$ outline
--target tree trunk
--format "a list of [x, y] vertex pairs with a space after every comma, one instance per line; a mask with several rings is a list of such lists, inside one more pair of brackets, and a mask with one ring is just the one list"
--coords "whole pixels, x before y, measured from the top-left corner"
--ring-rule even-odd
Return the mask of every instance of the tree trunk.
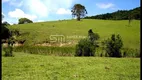
[[78, 14], [77, 19], [77, 21], [80, 21], [80, 16]]

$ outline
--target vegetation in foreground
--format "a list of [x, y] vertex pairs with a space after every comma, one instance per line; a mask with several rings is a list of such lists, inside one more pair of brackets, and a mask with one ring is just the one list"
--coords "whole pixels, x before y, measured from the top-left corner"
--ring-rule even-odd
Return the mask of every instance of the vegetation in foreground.
[[105, 80], [140, 80], [140, 58], [118, 58], [94, 57], [61, 57], [47, 56], [30, 54], [15, 52], [13, 53], [15, 57], [2, 57], [2, 80], [26, 80]]

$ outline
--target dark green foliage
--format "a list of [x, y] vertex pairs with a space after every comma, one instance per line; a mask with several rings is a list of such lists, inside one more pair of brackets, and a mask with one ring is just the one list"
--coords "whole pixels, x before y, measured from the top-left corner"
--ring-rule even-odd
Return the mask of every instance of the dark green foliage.
[[34, 22], [26, 18], [20, 18], [18, 24], [23, 24], [28, 23], [32, 23]]
[[7, 39], [11, 36], [10, 31], [7, 27], [8, 26], [2, 23], [1, 28], [1, 34], [0, 32], [1, 39]]
[[86, 19], [98, 19], [111, 20], [127, 20], [132, 21], [130, 20], [135, 19], [140, 20], [140, 7], [137, 7], [137, 8], [130, 10], [119, 10], [115, 12], [111, 13], [102, 14], [94, 16], [88, 16], [84, 18]]
[[94, 53], [93, 53], [95, 50], [95, 46], [91, 44], [93, 43], [89, 40], [87, 39], [81, 39], [78, 43], [78, 45], [76, 45], [76, 52], [75, 56], [94, 56]]
[[10, 32], [12, 36], [20, 36], [21, 35], [19, 30], [17, 29], [11, 29]]
[[[9, 38], [11, 42], [9, 42], [13, 45], [16, 41], [17, 42], [21, 44], [24, 44], [27, 38], [28, 38], [29, 32], [22, 32], [18, 29], [13, 29], [15, 28], [11, 29], [10, 30], [10, 34], [13, 35]], [[22, 36], [22, 37], [21, 38], [21, 36]]]
[[[1, 32], [0, 33], [1, 39], [7, 39], [11, 37], [10, 30], [6, 27], [10, 25], [8, 22], [3, 22], [1, 26]], [[2, 13], [2, 18], [3, 20], [4, 16]]]
[[95, 43], [93, 42], [97, 40], [101, 37], [97, 34], [99, 33], [94, 33], [91, 28], [88, 32], [88, 36], [90, 41], [93, 43]]
[[80, 4], [75, 4], [72, 9], [71, 12], [72, 12], [72, 16], [75, 17], [76, 16], [77, 17], [77, 21], [81, 21], [79, 20], [84, 17], [87, 13], [87, 10], [84, 8], [86, 7]]
[[1, 23], [6, 26], [7, 26], [11, 25], [9, 23], [5, 21], [6, 22]]
[[121, 39], [120, 35], [118, 35], [112, 34], [111, 39], [109, 39], [105, 41], [104, 41], [106, 46], [105, 50], [106, 48], [106, 51], [110, 57], [122, 57], [121, 50], [121, 49], [123, 45], [123, 43]]
[[123, 57], [140, 57], [140, 50], [134, 49], [130, 49], [126, 48], [124, 49], [123, 50]]
[[97, 33], [93, 33], [92, 29], [91, 28], [88, 32], [88, 38], [84, 39], [81, 39], [76, 46], [76, 49], [75, 56], [94, 56], [95, 54], [96, 47], [98, 47], [96, 40], [100, 39], [99, 38], [99, 35]]
[[9, 57], [7, 56], [12, 57], [13, 56], [13, 52], [12, 54], [13, 48], [10, 46], [3, 48], [5, 53], [4, 56]]

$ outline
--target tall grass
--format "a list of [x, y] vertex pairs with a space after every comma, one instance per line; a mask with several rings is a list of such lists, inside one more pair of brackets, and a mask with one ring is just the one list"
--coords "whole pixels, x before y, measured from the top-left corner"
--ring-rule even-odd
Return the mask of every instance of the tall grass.
[[[17, 46], [19, 47], [14, 47], [13, 50], [15, 52], [23, 52], [33, 54], [49, 55], [58, 56], [74, 56], [75, 54], [75, 47], [57, 47], [49, 46], [51, 47], [47, 46]], [[122, 52], [122, 56], [125, 57], [140, 57], [140, 50], [131, 48], [124, 48], [120, 51]], [[96, 49], [94, 56], [97, 57], [108, 57], [108, 56], [105, 50], [102, 49], [102, 47], [100, 47]]]
[[22, 52], [34, 54], [50, 55], [61, 56], [74, 56], [75, 48], [73, 47], [52, 47], [38, 46], [20, 46], [18, 47], [14, 47], [14, 51], [17, 52]]
[[[139, 49], [127, 48], [123, 48], [122, 47], [121, 52], [122, 57], [140, 57], [140, 53], [141, 54]], [[106, 49], [102, 49], [102, 47], [100, 47], [96, 49], [95, 56], [100, 57], [108, 57], [108, 55], [105, 50]]]

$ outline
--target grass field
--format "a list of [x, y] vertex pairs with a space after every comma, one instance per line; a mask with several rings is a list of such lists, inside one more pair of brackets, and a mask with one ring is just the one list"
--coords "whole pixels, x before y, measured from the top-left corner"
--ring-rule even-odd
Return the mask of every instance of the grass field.
[[[129, 58], [133, 56], [122, 58], [100, 57], [97, 56], [102, 52], [99, 52], [100, 48], [99, 47], [96, 53], [97, 57], [69, 57], [71, 56], [75, 53], [74, 48], [75, 50], [75, 44], [83, 37], [88, 35], [88, 30], [91, 29], [100, 35], [100, 39], [99, 40], [100, 42], [111, 37], [112, 34], [119, 34], [122, 38], [124, 45], [123, 49], [124, 48], [136, 49], [140, 50], [140, 21], [138, 20], [133, 20], [130, 25], [129, 27], [128, 24], [128, 20], [92, 20], [84, 19], [81, 21], [72, 20], [54, 21], [47, 22], [33, 23], [27, 24], [13, 25], [8, 27], [11, 29], [13, 28], [18, 29], [22, 32], [30, 32], [30, 34], [25, 36], [21, 36], [21, 38], [23, 38], [27, 39], [25, 44], [33, 44], [44, 43], [44, 41], [50, 42], [50, 35], [61, 35], [65, 36], [66, 40], [69, 44], [64, 47], [59, 47], [55, 45], [56, 48], [52, 47], [40, 47], [32, 46], [26, 47], [28, 46], [14, 48], [15, 51], [21, 51], [19, 52], [14, 52], [14, 57], [6, 57], [2, 56], [2, 80], [140, 80], [140, 58]], [[63, 58], [63, 54], [66, 55], [71, 55], [64, 57]], [[49, 54], [47, 55], [38, 55], [40, 54]], [[133, 54], [137, 54], [132, 52], [131, 52]], [[58, 55], [62, 54], [61, 56]], [[56, 54], [54, 55], [51, 54]]]
[[22, 53], [20, 52], [14, 52], [14, 57], [2, 57], [2, 80], [140, 80], [140, 58], [119, 58], [93, 57], [63, 57], [39, 55]]
[[88, 30], [91, 29], [95, 32], [97, 32], [100, 36], [100, 40], [98, 41], [101, 41], [110, 37], [111, 37], [111, 34], [120, 34], [124, 43], [124, 47], [127, 48], [141, 49], [140, 48], [140, 21], [138, 20], [133, 20], [130, 25], [130, 28], [128, 25], [128, 20], [115, 20], [117, 21], [111, 20], [98, 20], [84, 19], [81, 21], [71, 20], [57, 21], [43, 22], [27, 24], [13, 25], [9, 27], [12, 28], [16, 28], [23, 32], [30, 32], [30, 34], [31, 35], [27, 36], [27, 42], [28, 44], [37, 43], [41, 43], [46, 40], [49, 41], [50, 34], [51, 35], [64, 35], [66, 37], [66, 41], [69, 42], [73, 42], [69, 44], [71, 45], [69, 46], [75, 46], [75, 41], [76, 43], [82, 38], [74, 37], [75, 36], [87, 36], [88, 34]]

